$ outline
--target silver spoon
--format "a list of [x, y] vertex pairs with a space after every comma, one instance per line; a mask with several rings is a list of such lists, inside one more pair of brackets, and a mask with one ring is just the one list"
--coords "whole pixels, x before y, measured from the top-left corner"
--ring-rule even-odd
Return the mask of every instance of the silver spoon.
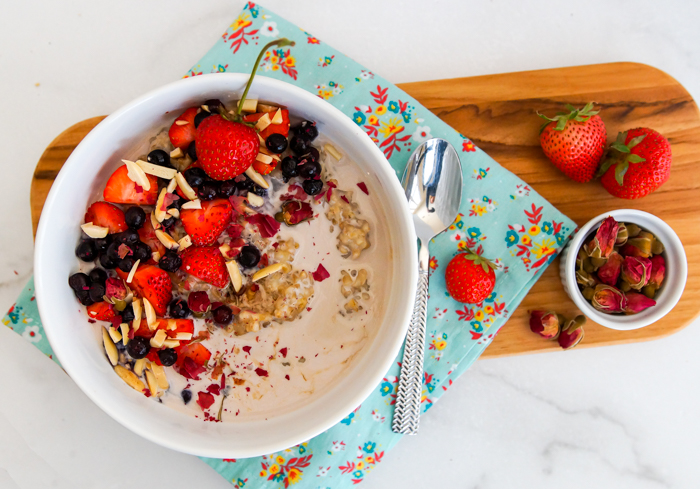
[[392, 426], [392, 430], [397, 433], [416, 434], [418, 430], [420, 413], [423, 378], [423, 366], [426, 324], [428, 287], [429, 281], [428, 274], [430, 257], [428, 245], [431, 240], [453, 223], [457, 216], [462, 196], [462, 172], [460, 160], [453, 146], [445, 140], [438, 138], [433, 138], [421, 144], [411, 156], [402, 178], [402, 183], [413, 219], [417, 236], [420, 240], [419, 261], [419, 280], [414, 307], [407, 335]]

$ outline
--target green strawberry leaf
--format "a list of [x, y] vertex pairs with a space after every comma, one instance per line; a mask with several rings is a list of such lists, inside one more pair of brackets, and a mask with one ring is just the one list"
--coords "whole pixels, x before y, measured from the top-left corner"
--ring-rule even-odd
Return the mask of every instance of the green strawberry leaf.
[[559, 131], [563, 131], [566, 125], [567, 121], [567, 119], [565, 118], [561, 118], [557, 123], [555, 130]]
[[617, 142], [612, 143], [611, 146], [614, 149], [622, 153], [630, 153], [630, 148], [627, 146], [616, 141]]
[[623, 180], [626, 173], [628, 169], [629, 165], [626, 161], [620, 163], [616, 166], [615, 173], [615, 178], [618, 184], [621, 186], [623, 185]]
[[641, 135], [630, 140], [630, 141], [627, 145], [629, 149], [633, 148], [641, 142], [646, 136], [647, 135]]
[[646, 161], [646, 159], [638, 155], [634, 154], [630, 154], [627, 158], [627, 161], [631, 163], [638, 163]]
[[603, 162], [599, 168], [596, 174], [596, 177], [599, 177], [606, 173], [613, 163], [617, 161], [616, 159], [612, 157], [607, 157]]

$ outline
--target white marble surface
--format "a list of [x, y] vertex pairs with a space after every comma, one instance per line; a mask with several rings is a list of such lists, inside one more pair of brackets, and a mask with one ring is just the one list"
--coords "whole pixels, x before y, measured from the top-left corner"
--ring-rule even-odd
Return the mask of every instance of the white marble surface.
[[[696, 323], [677, 335], [656, 342], [478, 362], [424, 418], [420, 435], [403, 441], [367, 479], [364, 487], [539, 487], [692, 488], [700, 482], [700, 465], [696, 461], [700, 440], [700, 354], [700, 324]], [[4, 70], [0, 100], [1, 194], [9, 205], [0, 215], [0, 311], [9, 307], [32, 272], [32, 244], [28, 196], [33, 167], [46, 145], [64, 128], [85, 118], [110, 112], [142, 93], [179, 77], [212, 45], [245, 3], [240, 0], [191, 2], [167, 0], [105, 2], [85, 0], [48, 1], [28, 0], [5, 5], [0, 20], [0, 57]], [[696, 2], [583, 2], [495, 0], [489, 1], [359, 1], [327, 2], [268, 0], [264, 4], [394, 82], [455, 77], [621, 60], [639, 61], [657, 66], [679, 79], [697, 99], [700, 95], [700, 5]], [[56, 366], [11, 331], [0, 327], [0, 488], [69, 488], [145, 486], [230, 488], [229, 484], [198, 459], [157, 447], [122, 428], [95, 407]]]

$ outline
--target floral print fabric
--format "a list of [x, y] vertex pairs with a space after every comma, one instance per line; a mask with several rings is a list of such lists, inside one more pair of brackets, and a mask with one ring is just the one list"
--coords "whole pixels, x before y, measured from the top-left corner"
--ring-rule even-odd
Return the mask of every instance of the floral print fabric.
[[[278, 36], [295, 40], [296, 46], [269, 50], [264, 56], [258, 74], [298, 85], [334, 105], [349, 117], [379, 146], [399, 177], [413, 149], [422, 142], [433, 137], [447, 138], [457, 150], [463, 166], [465, 189], [459, 216], [451, 226], [431, 243], [428, 329], [422, 402], [424, 413], [446, 392], [456, 379], [479, 357], [533, 284], [562, 248], [575, 228], [575, 224], [538, 195], [531, 187], [503, 168], [466, 138], [447, 125], [403, 91], [329, 46], [311, 34], [297, 27], [257, 4], [249, 3], [216, 44], [185, 76], [194, 76], [211, 72], [249, 72], [262, 46]], [[372, 395], [334, 427], [309, 441], [274, 454], [250, 459], [204, 459], [237, 488], [325, 487], [342, 488], [361, 483], [402, 436], [390, 431], [402, 351]], [[498, 265], [495, 291], [482, 304], [464, 305], [451, 299], [445, 289], [444, 268], [455, 254], [468, 247], [482, 254]], [[40, 323], [30, 282], [3, 322], [40, 348], [47, 355], [53, 355]]]

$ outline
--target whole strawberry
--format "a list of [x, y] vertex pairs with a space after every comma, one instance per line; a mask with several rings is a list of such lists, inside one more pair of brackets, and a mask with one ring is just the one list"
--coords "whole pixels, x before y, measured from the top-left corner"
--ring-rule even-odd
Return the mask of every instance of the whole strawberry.
[[496, 280], [494, 270], [496, 266], [488, 260], [470, 251], [456, 255], [447, 266], [445, 274], [447, 291], [457, 302], [476, 304], [483, 302], [493, 291]]
[[670, 175], [672, 157], [670, 144], [666, 138], [656, 131], [648, 128], [636, 128], [618, 134], [617, 140], [611, 145], [608, 157], [601, 166], [597, 175], [601, 175], [601, 183], [606, 190], [615, 197], [630, 199], [643, 197], [654, 191], [667, 181]]
[[577, 109], [569, 104], [565, 106], [570, 112], [566, 113], [562, 112], [551, 118], [538, 114], [548, 122], [543, 125], [540, 132], [540, 144], [547, 158], [568, 177], [575, 181], [583, 183], [591, 180], [595, 174], [605, 149], [607, 133], [604, 124], [597, 111], [593, 109], [593, 103], [588, 103], [583, 109]]

